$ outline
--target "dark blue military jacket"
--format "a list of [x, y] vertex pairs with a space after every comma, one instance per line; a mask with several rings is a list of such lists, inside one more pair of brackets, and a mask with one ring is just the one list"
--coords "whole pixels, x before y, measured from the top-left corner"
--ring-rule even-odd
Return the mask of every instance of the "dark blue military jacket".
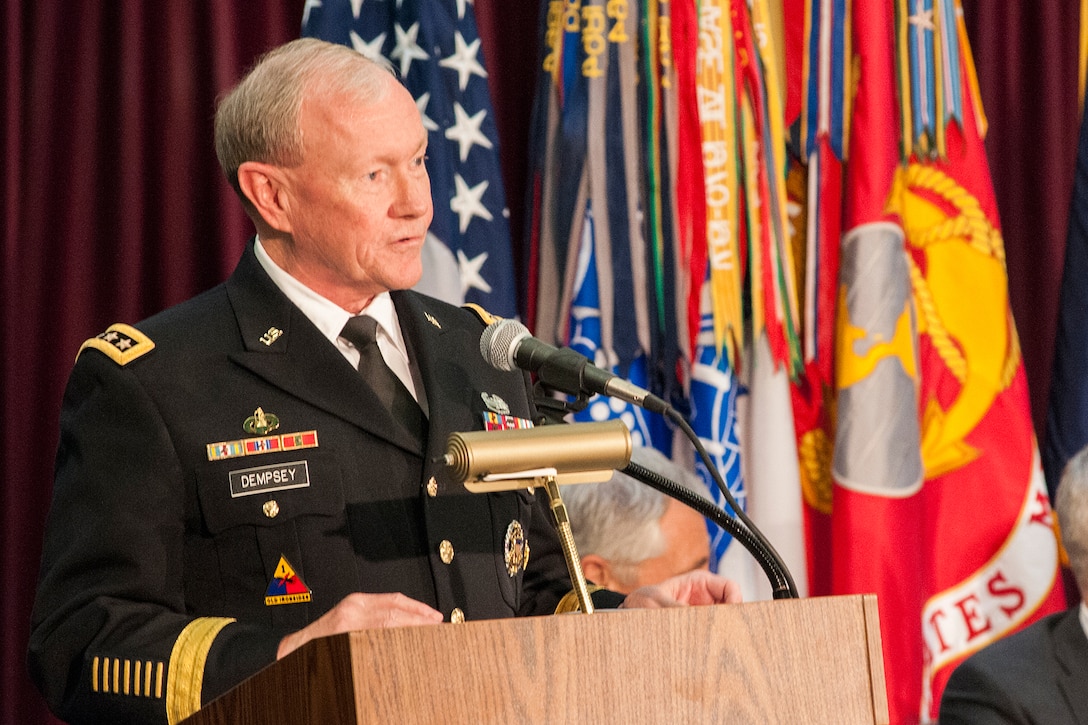
[[481, 429], [487, 411], [528, 419], [534, 414], [523, 374], [497, 372], [484, 362], [477, 348], [484, 323], [475, 314], [412, 292], [392, 293], [408, 349], [420, 371], [430, 414], [424, 441], [403, 431], [344, 357], [278, 289], [260, 267], [250, 246], [228, 282], [132, 327], [118, 325], [84, 345], [71, 375], [63, 403], [55, 486], [33, 619], [29, 658], [30, 672], [56, 713], [73, 721], [174, 722], [274, 659], [280, 637], [314, 620], [351, 592], [401, 592], [437, 608], [453, 621], [551, 613], [571, 585], [545, 501], [526, 492], [472, 495], [446, 472], [442, 459], [449, 432]]

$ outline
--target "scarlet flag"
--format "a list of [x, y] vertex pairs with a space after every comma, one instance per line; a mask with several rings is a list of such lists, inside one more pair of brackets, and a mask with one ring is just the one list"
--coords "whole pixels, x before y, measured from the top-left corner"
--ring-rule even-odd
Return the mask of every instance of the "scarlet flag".
[[[1032, 427], [1022, 360], [1008, 301], [1003, 246], [987, 163], [973, 105], [954, 100], [960, 88], [972, 87], [965, 36], [947, 13], [908, 16], [903, 1], [897, 19], [880, 0], [854, 2], [854, 41], [860, 69], [847, 166], [846, 232], [843, 239], [837, 358], [838, 422], [834, 460], [832, 585], [835, 593], [877, 592], [879, 601], [891, 721], [898, 723], [926, 722], [935, 717], [949, 672], [963, 657], [1063, 605], [1055, 533]], [[895, 73], [894, 47], [900, 48], [899, 73]], [[931, 50], [951, 45], [956, 52]]]

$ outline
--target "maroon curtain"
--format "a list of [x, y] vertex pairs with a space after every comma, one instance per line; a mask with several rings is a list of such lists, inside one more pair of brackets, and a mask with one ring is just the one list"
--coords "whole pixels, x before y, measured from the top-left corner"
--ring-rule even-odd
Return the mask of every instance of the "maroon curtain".
[[49, 502], [60, 399], [66, 377], [81, 342], [116, 321], [133, 322], [221, 281], [233, 266], [251, 227], [218, 170], [211, 143], [214, 101], [261, 52], [299, 34], [303, 0], [188, 1], [157, 4], [143, 0], [8, 1], [3, 11], [3, 201], [2, 328], [0, 332], [3, 460], [0, 495], [0, 612], [5, 636], [0, 640], [0, 723], [53, 722], [27, 676], [24, 661], [44, 520]]
[[[252, 229], [219, 173], [210, 141], [214, 101], [262, 51], [298, 35], [304, 0], [193, 1], [151, 4], [142, 0], [27, 0], [7, 2], [0, 14], [3, 110], [3, 261], [0, 267], [2, 440], [0, 498], [0, 619], [5, 635], [0, 642], [0, 722], [54, 722], [27, 678], [23, 664], [44, 519], [48, 508], [61, 392], [80, 343], [115, 321], [133, 322], [216, 284], [228, 274]], [[1019, 326], [1038, 431], [1045, 410], [1065, 228], [1077, 136], [1076, 79], [1077, 19], [1064, 2], [963, 0], [991, 128], [988, 145], [1007, 247], [1012, 302]], [[476, 0], [476, 8], [495, 101], [514, 239], [522, 237], [528, 122], [535, 76], [539, 0]]]
[[964, 15], [975, 59], [984, 107], [991, 123], [986, 145], [1006, 248], [1011, 304], [1018, 328], [1029, 387], [1035, 430], [1040, 437], [1044, 434], [1065, 242], [1079, 129], [1078, 85], [1078, 3], [1061, 0], [963, 0]]

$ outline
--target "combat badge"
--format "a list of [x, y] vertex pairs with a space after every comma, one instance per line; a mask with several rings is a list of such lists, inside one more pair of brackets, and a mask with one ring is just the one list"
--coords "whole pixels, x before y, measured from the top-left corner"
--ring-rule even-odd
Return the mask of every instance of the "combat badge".
[[509, 405], [498, 395], [485, 392], [481, 392], [481, 398], [488, 409], [501, 415], [506, 415], [510, 413]]
[[265, 602], [266, 606], [311, 602], [311, 592], [302, 580], [296, 574], [293, 568], [282, 554], [266, 593]]
[[261, 407], [258, 407], [253, 414], [245, 420], [242, 427], [244, 431], [253, 435], [262, 436], [278, 428], [280, 422], [277, 415], [271, 414], [266, 414]]
[[509, 525], [506, 532], [504, 542], [504, 553], [506, 568], [509, 576], [514, 577], [521, 570], [525, 570], [529, 559], [530, 548], [523, 529], [519, 521], [513, 520]]
[[118, 323], [111, 326], [103, 333], [84, 342], [76, 356], [80, 355], [84, 349], [91, 348], [96, 349], [105, 354], [119, 365], [123, 366], [154, 349], [155, 345], [150, 339], [134, 327], [122, 323]]

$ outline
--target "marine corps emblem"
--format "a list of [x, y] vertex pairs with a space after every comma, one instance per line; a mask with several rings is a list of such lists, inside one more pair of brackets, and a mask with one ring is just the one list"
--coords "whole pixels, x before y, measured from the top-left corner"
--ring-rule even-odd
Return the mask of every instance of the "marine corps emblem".
[[530, 554], [530, 548], [523, 529], [519, 521], [513, 520], [508, 526], [504, 541], [504, 553], [507, 572], [512, 577], [516, 576], [519, 570], [525, 570]]

